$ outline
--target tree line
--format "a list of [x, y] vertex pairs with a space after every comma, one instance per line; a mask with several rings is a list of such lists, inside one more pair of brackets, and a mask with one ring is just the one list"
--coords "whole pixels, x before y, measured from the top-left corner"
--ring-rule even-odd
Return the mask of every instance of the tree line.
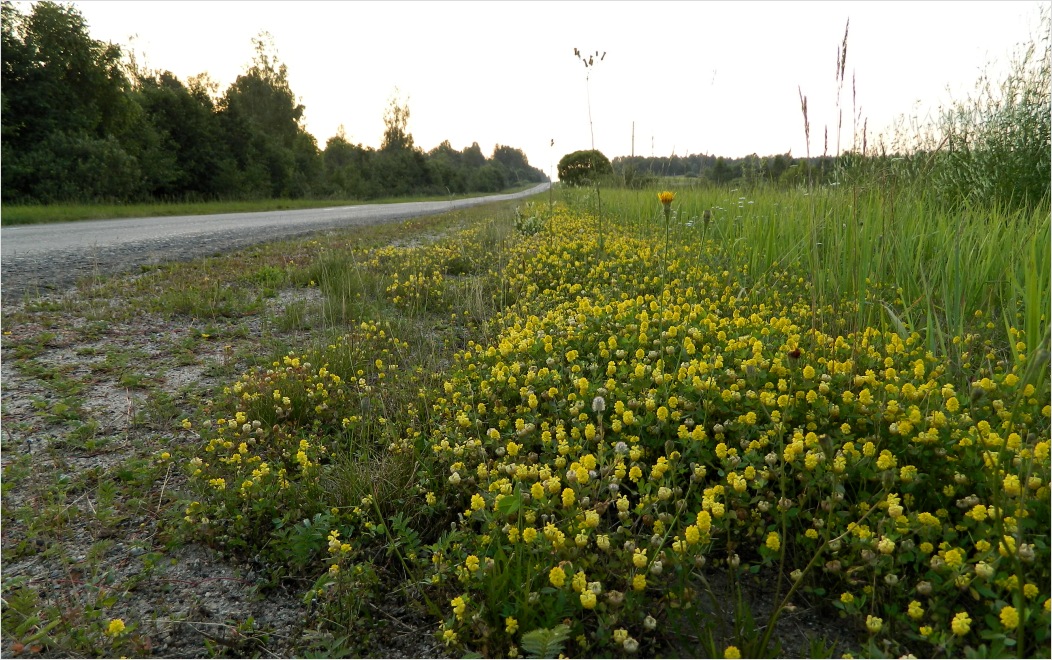
[[385, 129], [380, 149], [350, 143], [341, 130], [321, 148], [304, 127], [304, 109], [289, 86], [286, 66], [277, 59], [271, 39], [265, 33], [253, 40], [254, 55], [251, 63], [223, 93], [204, 73], [184, 81], [167, 71], [143, 71], [116, 45], [91, 38], [86, 21], [74, 7], [50, 2], [37, 2], [24, 14], [11, 1], [2, 3], [2, 71], [0, 113], [3, 203], [175, 201], [292, 198], [364, 199], [415, 194], [450, 194], [499, 191], [515, 185], [548, 180], [544, 173], [530, 165], [520, 149], [498, 144], [488, 158], [476, 143], [459, 152], [446, 141], [427, 153], [415, 145], [408, 127], [409, 106], [393, 98], [384, 115]]
[[720, 184], [742, 183], [753, 184], [761, 183], [795, 185], [809, 181], [822, 182], [829, 178], [835, 170], [837, 159], [830, 156], [799, 158], [787, 153], [764, 156], [753, 154], [739, 158], [733, 158], [704, 154], [674, 155], [667, 157], [622, 156], [614, 158], [611, 162], [612, 169], [627, 186], [644, 186], [655, 178], [672, 177], [682, 177]]

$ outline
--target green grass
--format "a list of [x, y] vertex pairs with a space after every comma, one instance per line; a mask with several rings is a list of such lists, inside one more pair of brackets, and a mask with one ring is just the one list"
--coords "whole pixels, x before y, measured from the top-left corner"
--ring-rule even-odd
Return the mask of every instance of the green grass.
[[[828, 319], [851, 331], [866, 327], [906, 326], [918, 330], [932, 353], [949, 358], [962, 374], [973, 366], [961, 354], [959, 340], [979, 328], [1012, 355], [1019, 340], [1033, 351], [1048, 350], [1050, 282], [1048, 265], [1052, 259], [1049, 206], [1046, 202], [1030, 210], [994, 208], [952, 210], [938, 205], [928, 196], [907, 190], [903, 195], [871, 186], [792, 191], [764, 188], [733, 190], [703, 185], [677, 189], [672, 235], [679, 245], [713, 242], [718, 250], [746, 262], [746, 289], [763, 291], [768, 279], [790, 268], [800, 268], [813, 286], [816, 306], [833, 301], [851, 301], [852, 312]], [[604, 190], [604, 205], [612, 216], [624, 218], [638, 237], [664, 231], [664, 220], [655, 208], [657, 189], [642, 191]], [[1007, 336], [1008, 325], [1022, 330], [1022, 337]], [[710, 210], [712, 221], [706, 226], [702, 214]]]
[[[57, 556], [83, 525], [101, 535], [150, 509], [158, 540], [209, 544], [232, 558], [261, 562], [266, 580], [295, 587], [311, 607], [308, 625], [286, 654], [351, 645], [358, 656], [383, 620], [372, 606], [393, 598], [427, 622], [416, 634], [444, 636], [454, 653], [510, 654], [512, 648], [617, 656], [637, 646], [648, 655], [675, 655], [685, 648], [759, 653], [1001, 653], [1042, 651], [1045, 586], [1034, 601], [1017, 584], [1041, 584], [1047, 568], [1047, 458], [1048, 212], [951, 212], [922, 197], [876, 188], [776, 191], [682, 186], [666, 220], [654, 191], [603, 190], [603, 243], [592, 190], [564, 191], [553, 214], [546, 195], [510, 204], [270, 245], [94, 283], [59, 303], [4, 311], [5, 353], [22, 358], [19, 373], [41, 389], [38, 424], [62, 436], [49, 450], [58, 468], [33, 472], [20, 460], [5, 466], [5, 493], [32, 492], [38, 506], [5, 504], [4, 522], [27, 541], [5, 551], [5, 561], [32, 552], [36, 538], [53, 538]], [[5, 582], [5, 627], [55, 653], [96, 654], [109, 647], [103, 628], [131, 592], [81, 613], [30, 584]], [[954, 548], [995, 568], [996, 581], [973, 581], [984, 602], [961, 598], [956, 576], [931, 568]], [[725, 512], [685, 558], [674, 548], [715, 484], [726, 485]], [[129, 394], [127, 421], [118, 430], [83, 404], [93, 387], [107, 384]], [[791, 601], [838, 625], [807, 640], [779, 624]], [[64, 451], [129, 452], [130, 458], [71, 480]], [[935, 594], [922, 605], [936, 637], [921, 639], [904, 609], [922, 579]], [[975, 541], [1002, 538], [1013, 526], [1037, 561], [972, 548]], [[151, 351], [110, 336], [110, 324], [145, 322], [157, 339]], [[974, 497], [985, 506], [1027, 513], [972, 520], [956, 502]], [[569, 586], [579, 571], [601, 592], [593, 610]], [[952, 634], [948, 620], [962, 610], [973, 613], [971, 637]], [[1016, 630], [1003, 627], [996, 615], [1011, 605], [1029, 621]], [[558, 476], [557, 490], [537, 493], [531, 469]], [[891, 429], [906, 422], [940, 439], [913, 441]], [[94, 364], [87, 372], [54, 363], [60, 350]], [[122, 650], [136, 650], [153, 623], [142, 619]], [[78, 635], [59, 633], [40, 617], [77, 621]], [[197, 374], [177, 390], [162, 387], [168, 373]], [[710, 616], [702, 626], [682, 604], [696, 600]], [[937, 531], [917, 522], [919, 513], [939, 510]], [[641, 471], [609, 483], [618, 463]], [[882, 637], [865, 631], [868, 616], [881, 617]], [[847, 523], [866, 525], [873, 541], [852, 535]], [[548, 576], [560, 562], [567, 568], [564, 586]], [[534, 546], [522, 546], [526, 528], [541, 532]], [[1006, 424], [995, 439], [979, 422]], [[908, 523], [893, 520], [898, 498]], [[634, 549], [647, 549], [643, 572]]]

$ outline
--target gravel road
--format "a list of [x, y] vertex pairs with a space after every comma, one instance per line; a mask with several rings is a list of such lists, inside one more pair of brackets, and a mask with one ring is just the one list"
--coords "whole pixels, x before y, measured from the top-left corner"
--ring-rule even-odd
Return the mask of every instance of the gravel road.
[[143, 265], [189, 259], [239, 249], [252, 244], [304, 235], [321, 230], [356, 227], [401, 220], [489, 203], [519, 199], [547, 190], [549, 184], [545, 183], [517, 193], [447, 201], [393, 203], [284, 211], [106, 220], [5, 227], [0, 228], [0, 294], [5, 305], [23, 295], [64, 289], [73, 286], [81, 277], [132, 271]]

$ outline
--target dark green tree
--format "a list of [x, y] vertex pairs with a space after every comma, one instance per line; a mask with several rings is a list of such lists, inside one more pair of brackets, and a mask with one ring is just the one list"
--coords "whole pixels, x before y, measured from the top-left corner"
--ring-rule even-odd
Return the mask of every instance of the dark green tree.
[[133, 97], [142, 109], [151, 130], [157, 135], [164, 150], [173, 159], [171, 179], [159, 180], [150, 192], [152, 196], [162, 198], [211, 199], [223, 196], [232, 182], [237, 180], [236, 166], [232, 158], [225, 152], [215, 106], [203, 79], [193, 80], [189, 87], [168, 71], [140, 75]]
[[509, 184], [518, 184], [528, 182], [537, 182], [545, 180], [544, 173], [530, 165], [526, 156], [520, 149], [498, 144], [494, 149], [492, 160], [502, 165], [506, 173]]
[[451, 194], [467, 192], [467, 179], [463, 170], [463, 155], [452, 147], [447, 139], [427, 153], [427, 162], [431, 175], [431, 179], [440, 192], [446, 192]]
[[121, 69], [120, 47], [91, 39], [84, 19], [74, 7], [48, 2], [35, 3], [27, 15], [20, 12], [17, 6], [6, 1], [2, 6], [2, 77], [0, 81], [3, 172], [3, 200], [51, 201], [75, 199], [120, 198], [141, 193], [141, 165], [120, 140], [136, 122], [136, 108], [127, 93], [131, 85]]
[[477, 142], [474, 142], [471, 146], [466, 148], [463, 152], [463, 165], [470, 170], [482, 167], [486, 162], [486, 158], [482, 152]]
[[289, 85], [286, 66], [278, 61], [270, 34], [263, 33], [253, 40], [255, 54], [252, 64], [225, 92], [219, 104], [219, 112], [228, 147], [241, 172], [240, 194], [244, 196], [295, 197], [309, 194], [311, 183], [320, 172], [320, 161], [316, 143], [303, 126], [304, 106], [297, 101]]
[[586, 185], [594, 183], [600, 178], [613, 172], [609, 158], [597, 150], [580, 150], [565, 155], [559, 162], [557, 168], [560, 181], [572, 186]]
[[375, 160], [374, 173], [376, 181], [385, 194], [402, 195], [430, 189], [432, 184], [431, 175], [423, 152], [415, 147], [413, 138], [408, 129], [408, 122], [410, 115], [408, 104], [399, 100], [396, 95], [390, 101], [384, 116], [385, 129], [380, 149]]
[[724, 157], [718, 157], [710, 172], [710, 176], [713, 181], [717, 183], [726, 183], [740, 176], [741, 172], [740, 164], [732, 167]]

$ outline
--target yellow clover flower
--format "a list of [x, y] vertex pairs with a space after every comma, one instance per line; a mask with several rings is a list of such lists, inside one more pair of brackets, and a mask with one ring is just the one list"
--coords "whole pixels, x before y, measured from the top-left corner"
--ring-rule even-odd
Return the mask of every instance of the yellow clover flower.
[[566, 576], [564, 571], [561, 567], [557, 566], [552, 568], [549, 574], [549, 580], [554, 587], [560, 588], [565, 584]]
[[1019, 623], [1019, 613], [1013, 606], [1005, 606], [1001, 611], [999, 616], [1002, 624], [1005, 628], [1011, 630], [1016, 628]]
[[970, 625], [972, 621], [966, 612], [958, 612], [954, 617], [951, 623], [951, 628], [953, 633], [958, 636], [965, 636], [970, 630]]

